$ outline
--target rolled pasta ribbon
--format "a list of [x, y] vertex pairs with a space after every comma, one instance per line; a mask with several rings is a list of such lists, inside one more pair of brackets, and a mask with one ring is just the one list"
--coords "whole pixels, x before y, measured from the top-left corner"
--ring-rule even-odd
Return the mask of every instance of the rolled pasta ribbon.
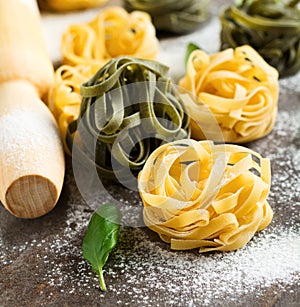
[[58, 124], [60, 131], [61, 137], [63, 141], [65, 150], [68, 154], [72, 154], [71, 153], [66, 145], [66, 135], [69, 124], [77, 119], [79, 114], [81, 102], [82, 98], [80, 94], [80, 84], [87, 81], [93, 74], [92, 67], [90, 66], [79, 65], [74, 67], [67, 65], [62, 65], [56, 70], [55, 75], [55, 79], [54, 86], [49, 93], [48, 104], [49, 109], [51, 110]]
[[240, 5], [228, 7], [220, 16], [222, 25], [221, 38], [221, 49], [233, 48], [243, 45], [249, 45], [256, 49], [265, 60], [279, 71], [281, 77], [294, 74], [300, 69], [300, 11], [297, 7], [299, 0], [287, 1], [268, 0], [262, 1], [254, 0], [241, 1]]
[[270, 163], [269, 159], [263, 158], [257, 153], [249, 149], [236, 145], [216, 145], [210, 141], [198, 141], [190, 140], [179, 140], [160, 146], [150, 156], [138, 177], [138, 187], [144, 206], [143, 216], [145, 224], [152, 230], [158, 233], [162, 240], [171, 244], [172, 249], [183, 250], [187, 249], [200, 248], [200, 252], [235, 250], [244, 246], [249, 242], [256, 232], [266, 227], [272, 220], [272, 210], [267, 201], [271, 180]]
[[144, 11], [148, 13], [152, 16], [153, 22], [157, 29], [171, 32], [179, 34], [182, 34], [190, 32], [196, 29], [201, 23], [207, 19], [208, 15], [208, 11], [210, 0], [184, 0], [180, 1], [172, 0], [157, 1], [149, 0], [125, 0], [125, 7], [130, 11], [135, 10], [139, 10]]
[[249, 46], [242, 46], [235, 49], [229, 49], [215, 54], [209, 55], [201, 50], [196, 50], [191, 53], [187, 65], [187, 72], [179, 84], [184, 89], [191, 92], [199, 100], [191, 99], [187, 107], [191, 115], [194, 114], [193, 121], [191, 121], [192, 137], [196, 139], [201, 139], [205, 138], [196, 121], [203, 122], [201, 118], [197, 119], [197, 111], [205, 106], [210, 110], [215, 117], [222, 131], [225, 142], [234, 143], [242, 143], [251, 141], [262, 137], [268, 134], [273, 128], [277, 112], [278, 96], [279, 92], [278, 73], [276, 69], [267, 64], [264, 60], [254, 49]]
[[99, 15], [92, 21], [84, 24], [74, 25], [70, 26], [67, 31], [63, 34], [61, 47], [63, 58], [63, 63], [70, 65], [91, 65], [95, 72], [108, 61], [113, 58], [124, 55], [147, 59], [154, 59], [158, 52], [159, 43], [155, 35], [155, 29], [148, 14], [144, 12], [135, 11], [129, 14], [122, 7], [110, 7], [101, 11]]
[[62, 12], [76, 10], [86, 9], [104, 5], [109, 0], [38, 0], [39, 7], [42, 9], [55, 11]]
[[141, 12], [136, 12], [129, 14], [122, 8], [113, 7], [103, 10], [92, 22], [85, 24], [71, 26], [64, 35], [62, 41], [63, 63], [69, 63], [58, 68], [55, 73], [55, 83], [53, 89], [49, 92], [48, 103], [50, 109], [54, 115], [59, 125], [61, 135], [65, 145], [65, 150], [70, 153], [65, 143], [67, 126], [73, 121], [76, 120], [79, 114], [80, 105], [82, 98], [80, 94], [80, 84], [87, 81], [90, 78], [106, 63], [112, 58], [121, 55], [130, 55], [142, 58], [150, 59], [154, 59], [158, 51], [158, 41], [155, 35], [155, 29], [151, 22], [148, 14]]
[[81, 94], [83, 98], [79, 116], [77, 121], [71, 123], [68, 128], [67, 139], [68, 150], [72, 150], [73, 136], [77, 129], [80, 142], [80, 157], [95, 164], [100, 178], [112, 179], [127, 186], [136, 184], [136, 178], [132, 175], [137, 175], [152, 151], [163, 143], [178, 139], [189, 137], [189, 118], [186, 114], [184, 104], [171, 81], [165, 77], [169, 68], [155, 61], [138, 59], [130, 57], [120, 57], [110, 61], [104, 66], [88, 81], [81, 85]]

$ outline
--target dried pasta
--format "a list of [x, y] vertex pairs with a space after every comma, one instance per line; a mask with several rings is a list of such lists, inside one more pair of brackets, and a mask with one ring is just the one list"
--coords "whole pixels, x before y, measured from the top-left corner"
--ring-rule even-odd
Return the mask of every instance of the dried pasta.
[[75, 65], [81, 64], [93, 66], [95, 72], [102, 66], [112, 58], [124, 55], [147, 59], [154, 59], [158, 52], [158, 41], [155, 35], [155, 29], [148, 14], [140, 11], [135, 11], [129, 14], [122, 7], [109, 7], [101, 12], [95, 19], [88, 23], [70, 26], [68, 30], [63, 34], [61, 47], [64, 64]]
[[[192, 137], [196, 139], [201, 139], [205, 138], [201, 129], [200, 125], [197, 125], [197, 113], [203, 106], [208, 107], [216, 119], [222, 131], [225, 142], [234, 143], [242, 143], [251, 141], [262, 137], [268, 134], [273, 128], [277, 112], [278, 96], [279, 92], [278, 73], [276, 69], [267, 64], [259, 54], [251, 46], [242, 46], [235, 49], [229, 49], [215, 54], [209, 55], [201, 50], [196, 50], [191, 53], [187, 65], [187, 71], [185, 76], [181, 80], [179, 85], [190, 92], [196, 99], [191, 99], [188, 107], [190, 114], [194, 115], [191, 122], [192, 132]], [[199, 117], [199, 123], [204, 121]]]
[[60, 12], [64, 12], [68, 11], [86, 9], [104, 5], [109, 0], [37, 0], [37, 1], [39, 5], [40, 9], [55, 11]]
[[57, 69], [55, 73], [55, 79], [54, 86], [49, 93], [48, 106], [52, 112], [57, 121], [59, 127], [62, 140], [63, 140], [65, 151], [70, 154], [70, 152], [66, 144], [66, 134], [68, 126], [70, 123], [77, 119], [80, 110], [80, 106], [82, 98], [80, 94], [80, 84], [86, 81], [92, 74], [92, 67], [90, 66], [79, 65], [75, 67], [67, 65], [63, 65]]
[[250, 45], [258, 51], [265, 60], [279, 71], [281, 77], [294, 74], [298, 72], [300, 67], [300, 0], [244, 0], [238, 5], [232, 5], [224, 10], [220, 17], [222, 25], [221, 38], [221, 49], [234, 48], [241, 45]]
[[129, 11], [136, 10], [144, 11], [150, 14], [153, 19], [154, 24], [158, 30], [168, 31], [179, 34], [187, 33], [195, 30], [203, 22], [208, 18], [208, 9], [210, 4], [210, 0], [180, 0], [182, 1], [170, 0], [159, 1], [155, 0], [125, 0], [125, 6]]
[[[142, 12], [134, 12], [129, 14], [123, 9], [119, 7], [112, 7], [102, 11], [93, 21], [85, 24], [71, 26], [63, 36], [62, 43], [63, 62], [66, 64], [55, 71], [55, 83], [51, 92], [50, 90], [48, 101], [49, 107], [53, 113], [59, 125], [62, 138], [65, 144], [66, 131], [70, 122], [74, 121], [78, 116], [82, 98], [79, 91], [80, 84], [86, 81], [94, 75], [97, 71], [101, 67], [112, 58], [122, 55], [130, 55], [142, 58], [150, 59], [154, 59], [158, 51], [158, 41], [155, 35], [155, 29], [151, 22], [149, 15]], [[69, 154], [69, 149], [65, 145], [65, 149]]]
[[[189, 121], [183, 100], [171, 80], [167, 78], [168, 67], [158, 62], [151, 60], [144, 60], [131, 57], [117, 57], [106, 64], [90, 79], [81, 85], [80, 92], [83, 98], [78, 119], [69, 124], [67, 136], [67, 145], [70, 151], [73, 145], [79, 147], [80, 159], [85, 162], [91, 162], [96, 168], [100, 178], [113, 180], [127, 186], [136, 186], [136, 176], [143, 166], [151, 152], [163, 143], [179, 139], [188, 138], [190, 134]], [[78, 138], [73, 141], [73, 136], [76, 130], [81, 142], [77, 142]]]
[[269, 159], [263, 158], [256, 152], [238, 145], [216, 145], [210, 141], [197, 141], [189, 139], [176, 141], [161, 146], [152, 153], [138, 177], [138, 187], [144, 206], [144, 222], [149, 228], [158, 233], [161, 239], [170, 244], [172, 249], [183, 250], [187, 249], [200, 248], [200, 252], [235, 250], [244, 246], [249, 242], [256, 232], [263, 229], [271, 222], [273, 213], [271, 208], [267, 201], [271, 180], [270, 163]]

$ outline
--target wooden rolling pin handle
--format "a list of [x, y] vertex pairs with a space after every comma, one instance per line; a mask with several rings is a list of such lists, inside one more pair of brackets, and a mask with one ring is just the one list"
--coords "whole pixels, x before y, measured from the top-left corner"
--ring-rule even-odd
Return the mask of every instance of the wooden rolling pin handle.
[[43, 215], [49, 212], [55, 205], [59, 197], [62, 188], [65, 168], [64, 155], [58, 129], [53, 116], [43, 102], [39, 98], [37, 90], [30, 82], [18, 80], [0, 83], [0, 195], [0, 199], [7, 210], [17, 217], [26, 218], [35, 218]]

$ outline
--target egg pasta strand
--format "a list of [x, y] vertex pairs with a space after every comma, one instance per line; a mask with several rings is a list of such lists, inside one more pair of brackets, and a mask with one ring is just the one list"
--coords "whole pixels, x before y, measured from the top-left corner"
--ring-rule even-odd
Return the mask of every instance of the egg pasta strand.
[[129, 14], [122, 7], [111, 7], [101, 11], [97, 17], [88, 23], [75, 25], [70, 26], [67, 31], [63, 34], [61, 47], [63, 58], [63, 63], [74, 66], [79, 64], [90, 65], [93, 67], [94, 73], [102, 66], [111, 59], [123, 55], [132, 56], [147, 59], [154, 59], [158, 52], [158, 41], [155, 35], [155, 29], [148, 14], [140, 11], [135, 11]]
[[95, 19], [88, 23], [70, 26], [68, 30], [64, 33], [62, 40], [63, 66], [56, 70], [55, 75], [55, 83], [52, 91], [50, 91], [48, 100], [49, 108], [53, 113], [60, 127], [61, 135], [65, 145], [65, 149], [69, 154], [70, 152], [65, 142], [67, 128], [70, 123], [77, 119], [82, 98], [80, 94], [80, 84], [85, 82], [90, 78], [106, 63], [111, 59], [123, 55], [130, 55], [147, 59], [154, 59], [158, 51], [158, 41], [155, 35], [155, 30], [148, 14], [141, 12], [134, 12], [129, 14], [123, 9], [119, 7], [112, 7], [103, 10]]
[[[267, 135], [272, 129], [274, 125], [277, 112], [278, 95], [279, 91], [278, 77], [278, 73], [273, 67], [269, 66], [257, 52], [249, 46], [243, 46], [235, 49], [228, 49], [218, 53], [210, 55], [201, 50], [196, 50], [191, 53], [187, 65], [187, 72], [180, 82], [179, 85], [193, 94], [198, 99], [191, 99], [188, 108], [190, 113], [195, 115], [192, 122], [192, 136], [197, 139], [201, 139], [205, 138], [197, 124], [197, 113], [204, 106], [209, 108], [219, 124], [226, 142], [235, 143], [239, 143], [248, 142]], [[198, 122], [202, 123], [203, 121], [200, 117]], [[220, 142], [219, 139], [212, 139]]]
[[65, 150], [69, 154], [71, 153], [66, 145], [66, 136], [68, 125], [72, 122], [77, 119], [79, 112], [82, 98], [80, 94], [80, 84], [86, 81], [92, 74], [92, 68], [89, 66], [79, 66], [74, 67], [67, 65], [63, 65], [57, 69], [55, 73], [55, 85], [50, 92], [48, 102], [48, 107], [52, 112], [57, 121], [60, 131], [61, 137], [63, 141]]
[[236, 145], [216, 145], [210, 141], [180, 140], [161, 146], [152, 153], [138, 177], [139, 190], [144, 206], [144, 222], [149, 228], [158, 233], [162, 240], [171, 244], [172, 249], [185, 249], [200, 248], [200, 252], [233, 250], [243, 247], [254, 235], [258, 231], [266, 227], [272, 221], [272, 210], [267, 201], [271, 181], [270, 162], [252, 150]]
[[83, 9], [92, 8], [104, 5], [109, 0], [37, 0], [38, 4], [41, 9], [50, 10], [59, 12], [63, 12], [75, 10], [79, 10]]

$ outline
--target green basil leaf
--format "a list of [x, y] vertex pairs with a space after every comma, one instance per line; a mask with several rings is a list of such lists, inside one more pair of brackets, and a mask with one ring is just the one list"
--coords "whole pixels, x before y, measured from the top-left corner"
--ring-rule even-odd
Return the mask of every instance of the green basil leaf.
[[193, 51], [201, 49], [199, 50], [202, 50], [202, 48], [201, 48], [197, 45], [194, 43], [189, 43], [186, 50], [185, 59], [185, 66], [187, 66], [187, 63], [190, 56]]
[[83, 257], [91, 264], [94, 271], [98, 273], [99, 277], [100, 286], [101, 290], [105, 291], [106, 287], [103, 275], [102, 269], [106, 262], [111, 251], [116, 245], [119, 231], [120, 217], [120, 212], [117, 206], [110, 204], [104, 204], [93, 214], [88, 226], [86, 233], [83, 240], [82, 247]]

